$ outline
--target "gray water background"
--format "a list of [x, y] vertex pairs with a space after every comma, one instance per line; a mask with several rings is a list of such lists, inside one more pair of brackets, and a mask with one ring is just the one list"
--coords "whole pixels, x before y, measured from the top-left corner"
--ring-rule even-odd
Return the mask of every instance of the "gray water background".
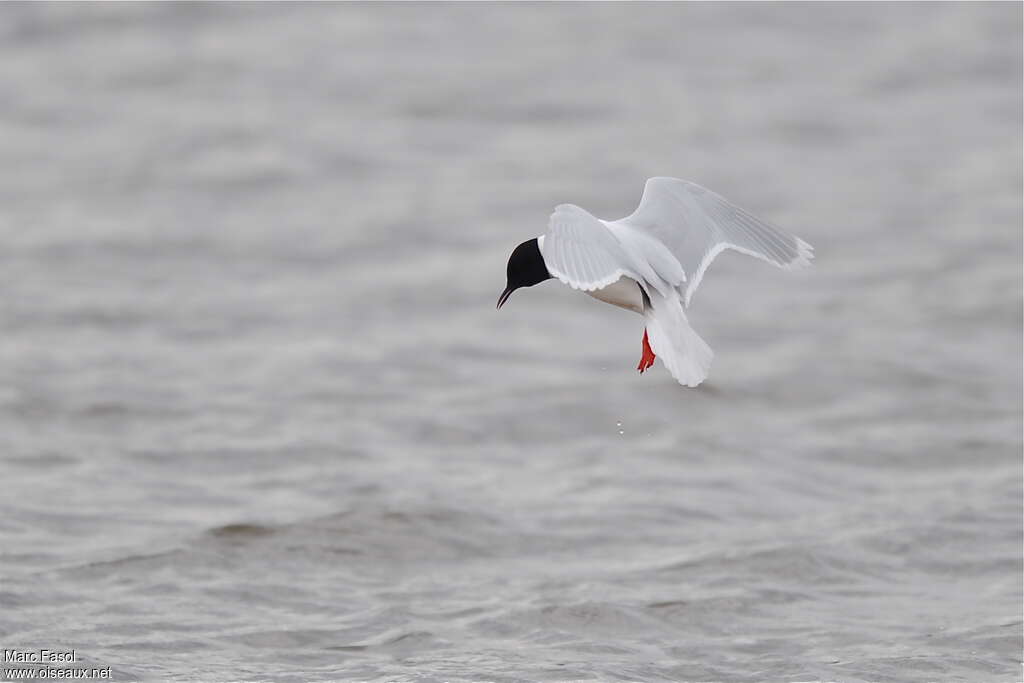
[[[81, 664], [112, 667], [118, 680], [410, 680], [1019, 681], [1021, 652], [1022, 435], [1021, 414], [1021, 4], [773, 4], [5, 5], [0, 8], [0, 617], [0, 648], [74, 648]], [[818, 249], [814, 268], [790, 274], [732, 253], [719, 257], [694, 300], [690, 320], [717, 353], [708, 383], [694, 391], [676, 385], [661, 366], [637, 376], [642, 320], [550, 282], [515, 294], [500, 314], [493, 309], [511, 247], [542, 232], [554, 204], [572, 201], [607, 219], [629, 214], [649, 175], [693, 178], [804, 238]]]

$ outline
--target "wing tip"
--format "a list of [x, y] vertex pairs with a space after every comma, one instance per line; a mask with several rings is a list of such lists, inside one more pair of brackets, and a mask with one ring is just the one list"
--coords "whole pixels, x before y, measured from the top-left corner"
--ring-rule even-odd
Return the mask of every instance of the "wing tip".
[[795, 238], [797, 249], [797, 255], [788, 263], [784, 267], [788, 270], [796, 270], [811, 266], [815, 257], [814, 252], [814, 247], [800, 238]]
[[622, 270], [618, 270], [613, 274], [603, 279], [589, 282], [581, 282], [575, 281], [563, 272], [549, 268], [549, 272], [557, 279], [571, 288], [575, 290], [586, 292], [592, 291], [603, 288], [614, 283], [622, 277], [628, 275]]

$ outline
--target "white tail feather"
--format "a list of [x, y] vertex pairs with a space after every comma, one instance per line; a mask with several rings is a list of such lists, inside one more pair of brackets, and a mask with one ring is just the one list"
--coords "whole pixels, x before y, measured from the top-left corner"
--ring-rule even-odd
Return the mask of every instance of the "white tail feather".
[[707, 377], [714, 354], [708, 345], [690, 326], [677, 296], [665, 298], [653, 292], [650, 301], [644, 312], [651, 349], [658, 356], [674, 378], [683, 385], [691, 387], [697, 386]]

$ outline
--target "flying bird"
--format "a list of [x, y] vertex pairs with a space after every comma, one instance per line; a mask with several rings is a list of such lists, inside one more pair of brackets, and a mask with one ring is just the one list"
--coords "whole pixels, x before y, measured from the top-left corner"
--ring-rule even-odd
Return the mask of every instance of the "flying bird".
[[614, 221], [601, 220], [575, 204], [559, 204], [550, 218], [545, 234], [517, 245], [507, 263], [507, 286], [496, 303], [499, 310], [515, 290], [554, 278], [601, 301], [641, 314], [645, 320], [641, 359], [637, 369], [643, 374], [659, 356], [674, 379], [686, 386], [696, 386], [706, 379], [713, 356], [711, 348], [689, 325], [685, 312], [711, 261], [727, 248], [790, 270], [808, 265], [813, 258], [813, 246], [773, 226], [696, 183], [669, 177], [647, 179], [639, 206], [630, 216]]

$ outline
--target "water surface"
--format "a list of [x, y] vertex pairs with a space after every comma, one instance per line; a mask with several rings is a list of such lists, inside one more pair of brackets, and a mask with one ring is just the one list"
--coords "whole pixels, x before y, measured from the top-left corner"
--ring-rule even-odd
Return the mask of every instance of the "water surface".
[[[118, 680], [633, 681], [1019, 681], [1021, 652], [1021, 220], [1021, 5], [1007, 4], [6, 5], [0, 12], [0, 150], [6, 171], [0, 178], [0, 647], [74, 649], [85, 664], [112, 667]], [[717, 353], [709, 381], [696, 391], [679, 387], [660, 365], [638, 377], [642, 319], [550, 283], [516, 293], [500, 313], [493, 311], [511, 247], [541, 232], [554, 205], [572, 201], [607, 219], [630, 214], [649, 175], [693, 178], [815, 244], [816, 267], [791, 275], [731, 253], [715, 261], [693, 303], [691, 321]]]

